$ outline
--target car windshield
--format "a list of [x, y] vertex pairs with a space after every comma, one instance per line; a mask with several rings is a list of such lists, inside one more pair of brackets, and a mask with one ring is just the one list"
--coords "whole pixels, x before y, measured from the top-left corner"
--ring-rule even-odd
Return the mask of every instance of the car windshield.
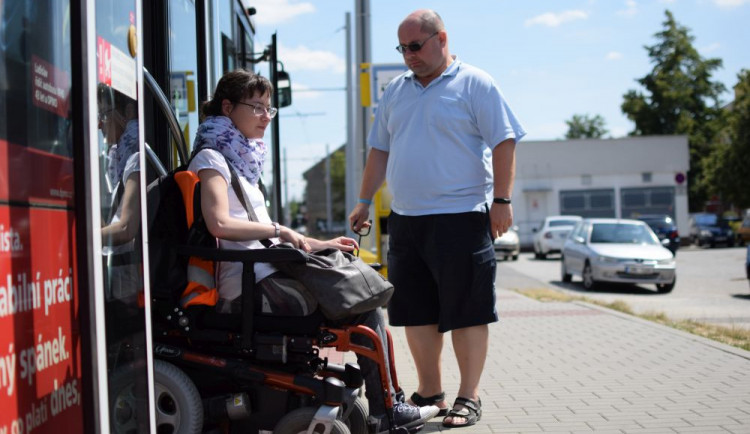
[[658, 240], [654, 238], [651, 231], [645, 225], [641, 225], [620, 223], [595, 223], [593, 226], [590, 241], [592, 243], [631, 244], [645, 244], [649, 245], [658, 244]]
[[574, 226], [578, 222], [575, 220], [552, 220], [550, 221], [549, 222], [549, 227], [568, 226]]
[[694, 217], [697, 224], [705, 226], [713, 226], [717, 225], [718, 216], [711, 214], [699, 214]]

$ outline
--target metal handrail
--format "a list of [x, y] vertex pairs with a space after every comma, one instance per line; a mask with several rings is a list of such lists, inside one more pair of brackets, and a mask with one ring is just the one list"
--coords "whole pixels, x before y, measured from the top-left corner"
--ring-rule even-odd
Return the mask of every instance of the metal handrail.
[[168, 122], [169, 128], [176, 143], [177, 150], [182, 164], [186, 163], [188, 160], [187, 144], [186, 144], [176, 116], [168, 99], [156, 81], [147, 69], [143, 67], [144, 76], [147, 88], [150, 90], [161, 110]]

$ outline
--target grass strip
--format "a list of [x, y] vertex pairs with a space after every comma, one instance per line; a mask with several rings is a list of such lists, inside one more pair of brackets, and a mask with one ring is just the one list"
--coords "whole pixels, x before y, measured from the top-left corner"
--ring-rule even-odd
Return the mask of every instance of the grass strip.
[[536, 300], [544, 302], [563, 302], [582, 301], [601, 306], [641, 318], [710, 339], [745, 350], [750, 351], [750, 330], [735, 326], [729, 327], [709, 324], [693, 320], [679, 320], [671, 319], [665, 314], [661, 312], [648, 312], [641, 314], [634, 313], [628, 304], [621, 300], [608, 303], [582, 296], [574, 296], [551, 289], [541, 288], [533, 289], [514, 290], [515, 292]]

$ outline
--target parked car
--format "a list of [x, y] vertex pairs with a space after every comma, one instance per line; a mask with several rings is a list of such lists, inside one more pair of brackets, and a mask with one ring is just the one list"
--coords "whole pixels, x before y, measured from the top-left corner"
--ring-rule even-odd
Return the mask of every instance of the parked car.
[[734, 234], [727, 220], [715, 214], [709, 213], [696, 213], [690, 215], [689, 221], [690, 225], [690, 235], [692, 243], [700, 247], [707, 245], [714, 248], [717, 244], [725, 244], [730, 247], [734, 246]]
[[538, 229], [534, 228], [533, 245], [535, 258], [540, 259], [545, 259], [548, 254], [555, 253], [560, 253], [564, 242], [570, 232], [576, 224], [583, 219], [579, 216], [549, 216], [544, 219], [542, 226]]
[[750, 244], [750, 212], [744, 218], [741, 223], [736, 232], [736, 238], [737, 242], [741, 245]]
[[660, 240], [667, 240], [670, 242], [666, 247], [675, 255], [681, 241], [677, 227], [672, 217], [668, 215], [641, 215], [636, 218], [648, 224]]
[[672, 291], [676, 280], [674, 255], [662, 243], [646, 223], [638, 220], [603, 218], [583, 220], [577, 224], [563, 245], [561, 263], [561, 276], [563, 282], [571, 282], [573, 275], [582, 277], [584, 289], [593, 290], [599, 282], [615, 282], [639, 284], [648, 283], [655, 284], [658, 292], [667, 293]]
[[494, 247], [496, 260], [506, 259], [507, 260], [512, 259], [513, 261], [517, 260], [520, 252], [520, 240], [517, 232], [519, 227], [514, 226], [508, 229], [503, 235], [495, 239], [494, 243]]

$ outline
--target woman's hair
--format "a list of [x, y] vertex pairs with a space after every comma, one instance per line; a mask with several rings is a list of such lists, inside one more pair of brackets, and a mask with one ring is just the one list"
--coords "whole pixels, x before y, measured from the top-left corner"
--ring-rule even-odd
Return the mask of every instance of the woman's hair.
[[211, 100], [204, 102], [201, 106], [201, 120], [208, 116], [217, 116], [222, 115], [222, 101], [226, 99], [234, 103], [244, 98], [251, 98], [256, 95], [272, 94], [274, 88], [268, 79], [252, 72], [242, 69], [238, 69], [227, 73], [219, 80]]

